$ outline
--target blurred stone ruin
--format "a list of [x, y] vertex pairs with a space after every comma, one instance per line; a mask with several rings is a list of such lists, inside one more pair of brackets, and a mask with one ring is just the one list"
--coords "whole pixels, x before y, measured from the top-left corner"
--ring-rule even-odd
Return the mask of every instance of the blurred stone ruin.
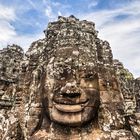
[[[140, 140], [140, 78], [135, 79], [132, 74], [123, 65], [119, 60], [114, 59], [109, 42], [98, 39], [98, 33], [95, 29], [95, 24], [85, 20], [81, 21], [73, 16], [67, 17], [63, 17], [59, 16], [57, 21], [49, 23], [47, 28], [44, 32], [46, 37], [32, 43], [25, 55], [22, 48], [14, 44], [0, 51], [0, 139], [3, 140], [75, 140], [99, 140], [97, 139], [106, 140], [119, 140], [123, 139], [130, 140]], [[82, 71], [89, 71], [86, 69], [90, 69], [90, 72], [95, 74], [98, 83], [96, 86], [100, 96], [100, 105], [96, 109], [97, 111], [94, 117], [90, 121], [85, 124], [79, 124], [73, 127], [70, 123], [68, 124], [55, 123], [51, 117], [53, 113], [53, 105], [48, 105], [51, 101], [51, 94], [48, 89], [52, 89], [47, 84], [52, 81], [47, 81], [47, 75], [52, 75], [53, 78], [57, 70], [56, 65], [58, 64], [62, 64], [62, 66], [68, 66], [71, 71], [85, 69]], [[85, 119], [81, 117], [81, 122]], [[61, 73], [59, 68], [57, 72]], [[73, 98], [77, 98], [76, 94]], [[66, 68], [64, 67], [62, 71]], [[64, 114], [64, 119], [66, 118]]]
[[[17, 117], [15, 111], [15, 107], [20, 105], [21, 100], [22, 102], [22, 97], [20, 96], [18, 96], [18, 89], [19, 79], [20, 67], [20, 63], [23, 59], [23, 55], [24, 56], [22, 48], [14, 44], [12, 46], [8, 46], [2, 50], [0, 50], [0, 139], [5, 139], [9, 137], [12, 139], [12, 136], [14, 139], [15, 135], [15, 132], [17, 128], [18, 124]], [[15, 127], [14, 127], [12, 132], [8, 131], [14, 126], [17, 126]]]

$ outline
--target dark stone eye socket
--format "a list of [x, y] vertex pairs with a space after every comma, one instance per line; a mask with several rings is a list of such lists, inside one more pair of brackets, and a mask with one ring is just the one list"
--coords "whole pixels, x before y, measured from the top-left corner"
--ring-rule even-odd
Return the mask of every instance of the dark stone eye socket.
[[65, 67], [67, 68], [61, 68], [55, 71], [54, 74], [55, 79], [57, 79], [61, 80], [62, 79], [66, 79], [72, 76], [73, 74], [73, 73], [72, 69]]

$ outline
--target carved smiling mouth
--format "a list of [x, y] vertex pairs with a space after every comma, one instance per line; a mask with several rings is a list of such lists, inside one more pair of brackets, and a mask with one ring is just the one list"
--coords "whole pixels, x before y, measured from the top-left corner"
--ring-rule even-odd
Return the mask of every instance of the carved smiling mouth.
[[85, 107], [86, 105], [87, 107], [88, 103], [89, 100], [85, 98], [84, 99], [80, 99], [81, 94], [79, 93], [61, 93], [59, 97], [54, 98], [54, 105], [56, 109], [62, 112], [73, 113], [82, 111]]

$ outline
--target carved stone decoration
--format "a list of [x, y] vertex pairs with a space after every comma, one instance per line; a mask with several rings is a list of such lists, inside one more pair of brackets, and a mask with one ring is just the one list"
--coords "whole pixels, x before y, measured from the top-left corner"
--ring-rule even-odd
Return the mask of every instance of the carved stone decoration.
[[21, 137], [22, 133], [22, 131], [18, 132], [18, 128], [20, 131], [20, 126], [17, 115], [16, 110], [19, 106], [20, 102], [22, 101], [22, 97], [19, 94], [21, 90], [18, 85], [20, 80], [19, 75], [20, 67], [20, 63], [23, 59], [23, 50], [18, 46], [14, 44], [12, 46], [8, 46], [2, 50], [0, 50], [0, 139], [3, 140], [8, 139], [12, 139], [19, 138], [18, 135]]
[[[0, 97], [7, 93], [14, 94], [14, 104], [10, 105], [9, 111], [6, 115], [3, 111], [7, 111], [7, 108], [1, 107], [2, 112], [0, 129], [1, 139], [36, 140], [107, 140], [119, 140], [123, 139], [132, 140], [137, 140], [140, 136], [139, 120], [140, 116], [138, 112], [139, 101], [138, 99], [139, 85], [137, 81], [129, 71], [123, 67], [122, 63], [117, 60], [114, 60], [109, 43], [98, 38], [94, 23], [85, 20], [81, 21], [73, 16], [68, 17], [58, 17], [58, 21], [49, 23], [47, 28], [44, 32], [45, 34], [45, 38], [32, 43], [29, 49], [23, 57], [23, 52], [18, 54], [18, 58], [14, 56], [15, 59], [19, 61], [13, 65], [9, 62], [5, 65], [2, 56], [0, 62], [0, 69], [5, 69], [2, 67], [10, 68], [13, 70], [14, 65], [16, 65], [16, 71], [9, 76], [11, 78], [15, 72], [17, 81], [6, 87], [6, 84], [1, 83]], [[13, 125], [5, 127], [6, 122]], [[1, 73], [1, 78], [4, 73], [2, 70]], [[5, 71], [6, 76], [9, 73]], [[7, 53], [8, 56], [12, 55]]]

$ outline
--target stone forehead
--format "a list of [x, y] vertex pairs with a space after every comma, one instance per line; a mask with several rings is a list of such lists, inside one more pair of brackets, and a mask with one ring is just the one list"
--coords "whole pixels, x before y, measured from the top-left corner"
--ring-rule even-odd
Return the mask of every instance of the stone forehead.
[[95, 59], [94, 61], [95, 54], [91, 52], [91, 50], [87, 47], [75, 47], [72, 46], [68, 47], [64, 47], [57, 49], [56, 50], [55, 55], [54, 62], [59, 62], [68, 63], [72, 61], [75, 62], [73, 61], [78, 61], [78, 63], [91, 62], [89, 63], [93, 62], [94, 64]]
[[67, 56], [76, 57], [78, 58], [82, 55], [87, 55], [87, 57], [92, 57], [93, 54], [88, 47], [80, 47], [71, 46], [67, 47], [63, 47], [56, 49], [55, 54], [56, 57], [61, 57], [59, 58]]
[[55, 70], [60, 71], [62, 69], [71, 69], [88, 70], [92, 71], [96, 70], [94, 69], [97, 65], [97, 61], [94, 59], [94, 55], [90, 50], [90, 49], [85, 47], [80, 48], [72, 47], [62, 47], [64, 48], [60, 48], [56, 50], [55, 54], [50, 60], [48, 64], [47, 68], [49, 68], [49, 72], [51, 69], [51, 71]]

